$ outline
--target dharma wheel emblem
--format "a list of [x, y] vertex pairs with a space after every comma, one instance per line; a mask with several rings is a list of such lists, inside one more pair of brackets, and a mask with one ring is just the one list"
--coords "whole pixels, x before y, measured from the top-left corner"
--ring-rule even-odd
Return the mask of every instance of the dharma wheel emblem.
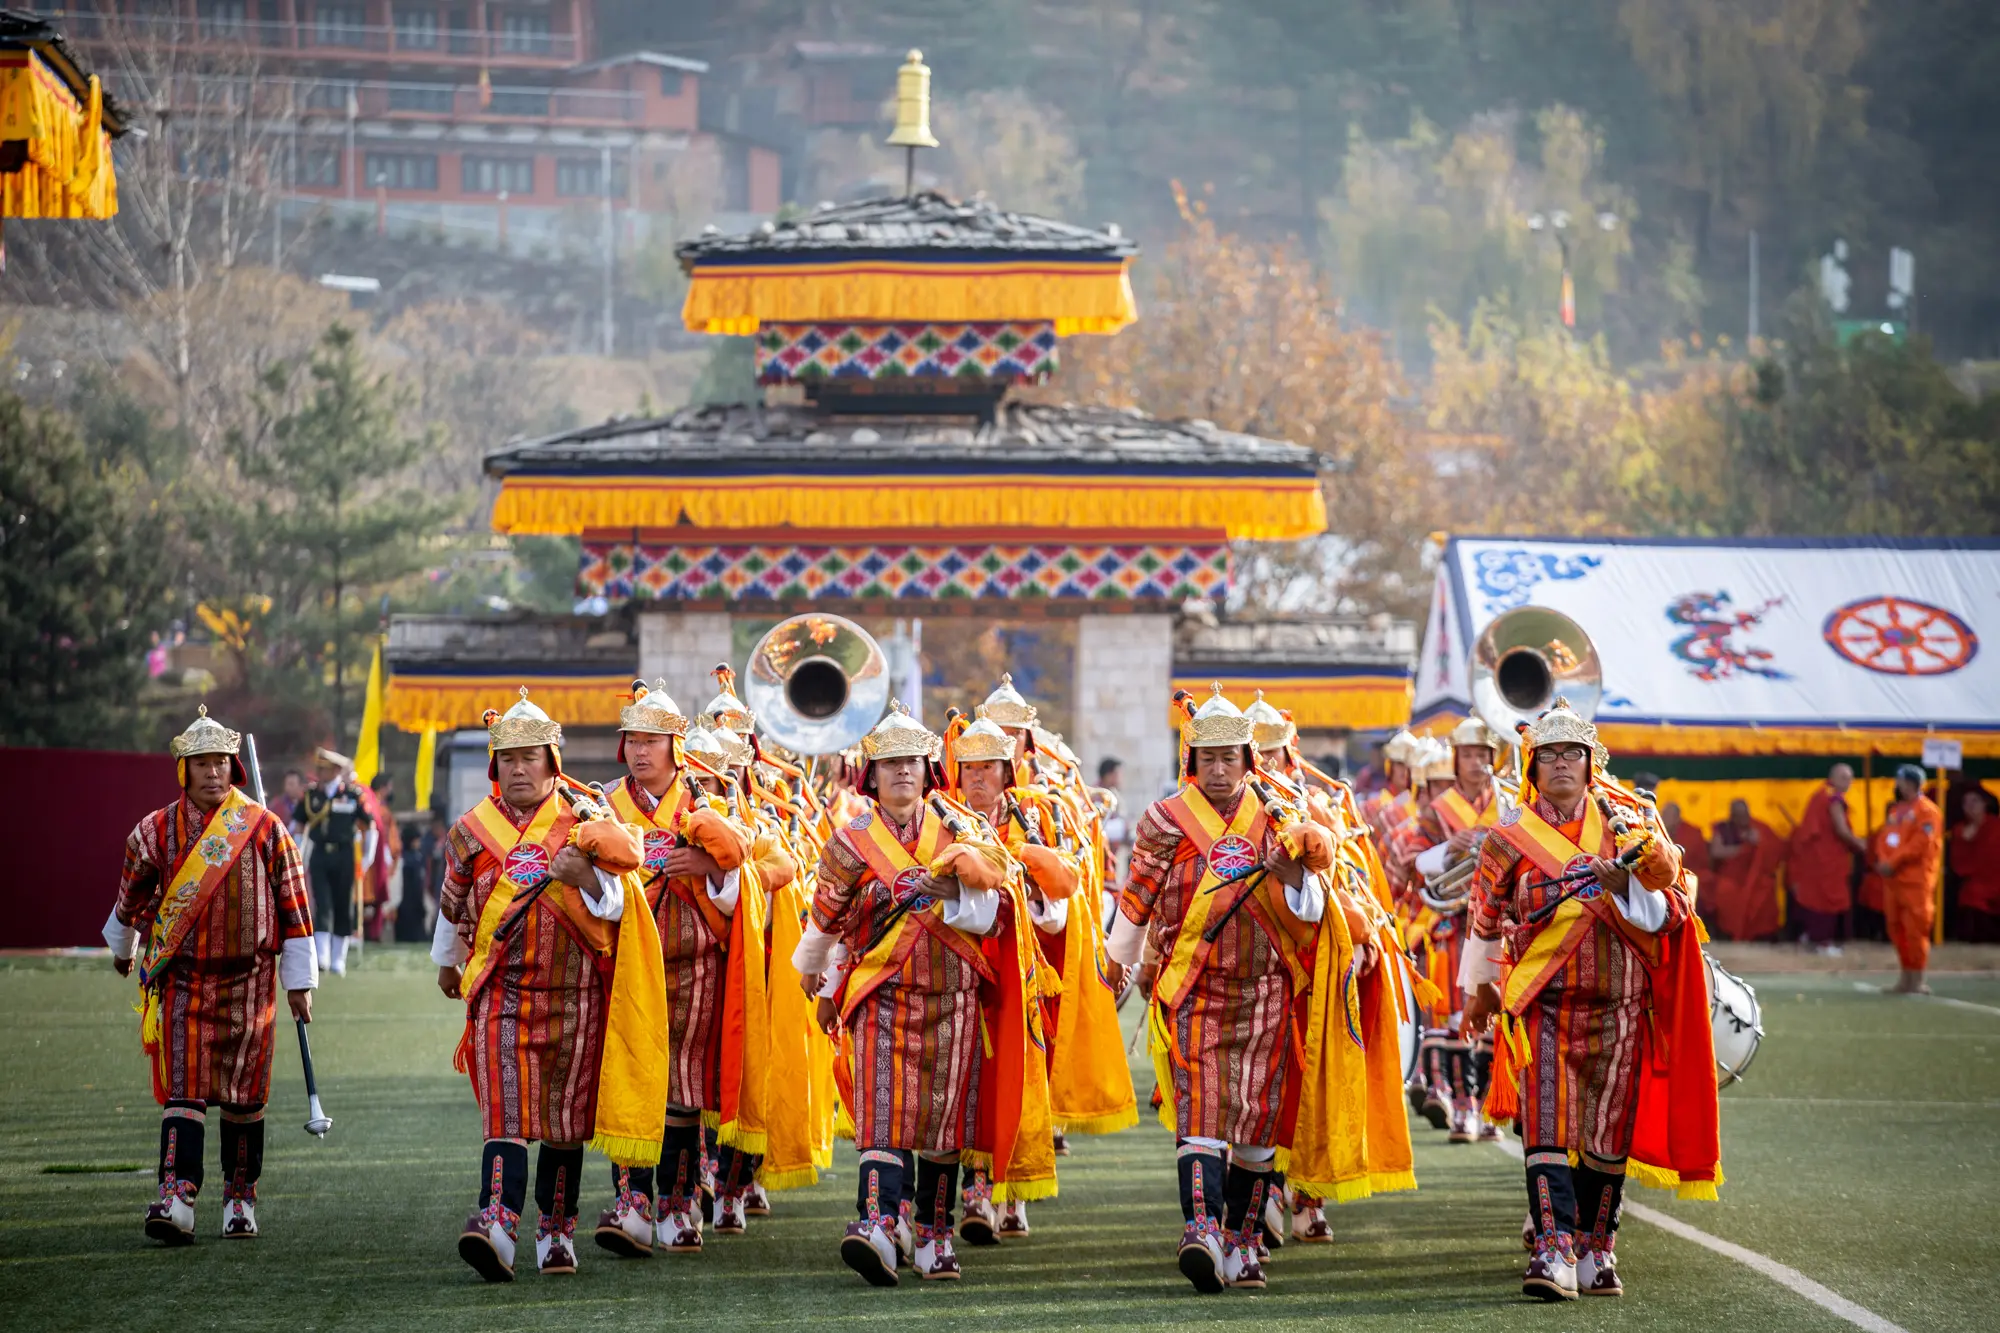
[[1893, 596], [1880, 596], [1852, 602], [1834, 611], [1824, 624], [1823, 639], [1842, 658], [1865, 669], [1886, 675], [1929, 676], [1949, 674], [1968, 664], [1978, 651], [1978, 639], [1969, 626], [1953, 612], [1930, 604]]

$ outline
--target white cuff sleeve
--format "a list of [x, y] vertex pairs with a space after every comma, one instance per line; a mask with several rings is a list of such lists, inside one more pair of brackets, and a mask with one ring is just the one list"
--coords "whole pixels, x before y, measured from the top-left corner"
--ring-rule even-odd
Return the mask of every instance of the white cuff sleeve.
[[114, 910], [105, 923], [102, 934], [114, 957], [120, 959], [130, 959], [135, 957], [139, 940], [138, 930], [118, 921]]
[[1129, 966], [1140, 962], [1148, 934], [1147, 927], [1132, 921], [1121, 912], [1114, 909], [1112, 926], [1107, 942], [1107, 951], [1110, 958], [1124, 966]]
[[431, 956], [432, 961], [439, 967], [461, 967], [466, 960], [466, 954], [456, 925], [447, 919], [440, 910], [435, 925]]
[[1028, 903], [1030, 919], [1037, 928], [1047, 934], [1060, 934], [1066, 927], [1070, 904], [1067, 899], [1057, 900], [1044, 899], [1039, 905], [1031, 898]]
[[711, 901], [724, 916], [733, 916], [738, 904], [740, 888], [740, 869], [732, 869], [725, 873], [719, 885], [712, 878], [707, 881], [707, 891]]
[[821, 998], [836, 998], [845, 980], [844, 964], [847, 958], [847, 950], [845, 944], [835, 944], [828, 966], [823, 972], [821, 986], [816, 994]]
[[371, 823], [364, 832], [361, 864], [365, 869], [373, 866], [376, 854], [380, 846], [380, 831]]
[[624, 908], [624, 890], [622, 877], [616, 876], [600, 868], [592, 866], [602, 892], [600, 897], [593, 901], [587, 894], [580, 894], [588, 911], [599, 919], [611, 922], [619, 921], [622, 917]]
[[1433, 878], [1442, 872], [1446, 867], [1448, 851], [1448, 844], [1440, 843], [1418, 854], [1414, 862], [1417, 872], [1427, 879]]
[[1460, 989], [1468, 993], [1483, 984], [1500, 982], [1502, 972], [1502, 942], [1498, 940], [1482, 940], [1474, 937], [1467, 940], [1462, 956], [1457, 984]]
[[1299, 888], [1286, 888], [1285, 892], [1287, 903], [1295, 917], [1303, 923], [1314, 923], [1321, 920], [1325, 912], [1326, 900], [1325, 887], [1317, 874], [1307, 871], [1303, 875]]
[[838, 945], [838, 938], [822, 930], [809, 920], [791, 958], [792, 965], [801, 976], [820, 974], [828, 970], [834, 951]]
[[1627, 921], [1645, 931], [1651, 933], [1659, 931], [1666, 923], [1668, 905], [1664, 892], [1645, 888], [1634, 878], [1628, 881], [1628, 893], [1612, 895], [1614, 902]]
[[943, 902], [941, 914], [943, 923], [976, 936], [990, 933], [996, 924], [1000, 897], [998, 890], [976, 890], [962, 886], [958, 900]]
[[318, 984], [317, 952], [314, 938], [307, 936], [283, 940], [279, 963], [279, 975], [282, 988], [288, 991], [316, 989]]

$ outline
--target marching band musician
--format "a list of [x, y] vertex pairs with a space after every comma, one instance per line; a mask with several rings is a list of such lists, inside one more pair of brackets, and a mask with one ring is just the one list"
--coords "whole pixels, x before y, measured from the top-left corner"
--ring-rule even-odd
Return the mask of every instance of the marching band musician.
[[[1421, 935], [1433, 961], [1431, 976], [1442, 997], [1430, 1010], [1418, 1062], [1427, 1087], [1422, 1109], [1436, 1128], [1448, 1113], [1450, 1142], [1497, 1141], [1502, 1132], [1479, 1114], [1490, 1063], [1492, 1046], [1485, 1038], [1468, 1043], [1459, 1032], [1464, 999], [1457, 982], [1466, 936], [1463, 904], [1450, 911], [1414, 899], [1413, 933]], [[1450, 733], [1451, 785], [1433, 791], [1422, 814], [1409, 829], [1427, 846], [1414, 857], [1413, 870], [1422, 881], [1434, 881], [1446, 871], [1477, 857], [1480, 844], [1506, 807], [1493, 771], [1502, 743], [1478, 716], [1467, 716]]]
[[1418, 738], [1405, 728], [1397, 731], [1381, 748], [1385, 782], [1362, 804], [1362, 816], [1375, 836], [1378, 853], [1386, 861], [1389, 836], [1404, 822], [1416, 816], [1416, 802], [1410, 765], [1418, 750]]
[[1356, 961], [1343, 913], [1329, 912], [1323, 875], [1334, 863], [1333, 839], [1299, 812], [1269, 809], [1252, 783], [1255, 767], [1252, 721], [1222, 695], [1220, 684], [1182, 726], [1179, 791], [1149, 807], [1138, 824], [1130, 876], [1119, 899], [1109, 946], [1115, 987], [1141, 958], [1150, 936], [1163, 965], [1149, 1002], [1148, 1021], [1157, 1078], [1172, 1095], [1160, 1114], [1175, 1130], [1183, 1224], [1177, 1265], [1199, 1292], [1264, 1287], [1262, 1209], [1280, 1146], [1291, 1150], [1293, 1185], [1316, 1196], [1350, 1199], [1368, 1194], [1363, 1054], [1349, 1035], [1359, 1021], [1352, 989], [1339, 984]]
[[634, 681], [632, 703], [620, 711], [619, 756], [629, 771], [607, 794], [616, 816], [642, 833], [642, 886], [657, 930], [664, 987], [668, 1065], [663, 1098], [665, 1129], [658, 1174], [640, 1167], [614, 1170], [614, 1205], [601, 1216], [594, 1236], [600, 1246], [624, 1257], [649, 1258], [656, 1243], [668, 1253], [691, 1254], [702, 1250], [700, 1192], [705, 1155], [704, 1119], [713, 1119], [723, 1141], [738, 1143], [761, 1134], [762, 1023], [747, 1023], [746, 1016], [764, 1010], [762, 894], [743, 894], [742, 869], [751, 842], [745, 829], [714, 807], [695, 778], [695, 764], [714, 770], [724, 760], [720, 743], [706, 736], [697, 744], [686, 719], [661, 682]]
[[1524, 1147], [1533, 1244], [1522, 1291], [1547, 1301], [1623, 1295], [1614, 1246], [1626, 1175], [1678, 1188], [1683, 1197], [1713, 1198], [1719, 1179], [1716, 1068], [1699, 929], [1676, 849], [1648, 803], [1607, 776], [1596, 729], [1560, 698], [1524, 730], [1520, 803], [1503, 812], [1481, 847], [1470, 907], [1473, 942], [1464, 955], [1465, 1029], [1475, 1033], [1500, 1020], [1490, 1113], [1512, 1109]]
[[[828, 839], [817, 870], [810, 920], [792, 959], [803, 984], [821, 997], [822, 1020], [844, 1025], [859, 1171], [857, 1213], [842, 1241], [841, 1258], [873, 1286], [896, 1286], [898, 1262], [910, 1264], [924, 1280], [956, 1280], [961, 1274], [952, 1242], [953, 1205], [962, 1153], [972, 1149], [989, 1165], [997, 1196], [1044, 1197], [1055, 1192], [1037, 1001], [1040, 987], [1013, 860], [975, 816], [961, 815], [937, 797], [941, 740], [896, 703], [863, 741], [859, 785], [868, 806]], [[905, 1228], [901, 1206], [907, 1197], [914, 1229]]]
[[248, 778], [238, 757], [242, 736], [208, 717], [205, 704], [194, 722], [170, 743], [182, 792], [178, 801], [143, 818], [128, 837], [116, 904], [103, 932], [119, 976], [130, 975], [138, 953], [143, 1044], [151, 1060], [154, 1096], [162, 1108], [156, 1201], [146, 1208], [145, 1234], [172, 1247], [194, 1241], [195, 1201], [204, 1179], [204, 1141], [208, 1106], [221, 1109], [220, 1158], [225, 1175], [222, 1238], [257, 1237], [256, 1194], [263, 1158], [263, 1119], [274, 1049], [276, 998], [282, 988], [294, 1019], [310, 1023], [317, 973], [309, 889], [298, 849], [280, 819], [237, 789]]
[[[1244, 713], [1250, 720], [1260, 769], [1285, 782], [1301, 796], [1311, 817], [1334, 837], [1337, 873], [1328, 877], [1330, 891], [1346, 918], [1356, 960], [1368, 1085], [1368, 1133], [1371, 1185], [1377, 1193], [1414, 1187], [1409, 1126], [1404, 1107], [1397, 987], [1405, 968], [1391, 892], [1350, 786], [1307, 763], [1299, 753], [1296, 727], [1290, 715], [1265, 701], [1262, 691]], [[1290, 1238], [1307, 1243], [1332, 1243], [1323, 1200], [1302, 1190], [1290, 1190]], [[1281, 1187], [1267, 1207], [1266, 1237], [1285, 1237], [1283, 1172], [1275, 1176]], [[1397, 960], [1388, 967], [1379, 966], [1386, 959]]]
[[538, 1271], [548, 1275], [576, 1272], [574, 1232], [585, 1142], [627, 1167], [658, 1161], [666, 1086], [665, 1011], [658, 938], [641, 913], [625, 911], [644, 854], [639, 830], [616, 819], [562, 773], [562, 728], [526, 695], [502, 714], [488, 709], [490, 795], [454, 824], [447, 837], [439, 919], [432, 952], [442, 993], [466, 1003], [466, 1029], [453, 1064], [470, 1077], [484, 1127], [480, 1207], [468, 1218], [459, 1241], [459, 1255], [490, 1283], [513, 1280], [520, 1214], [526, 1205], [528, 1142], [542, 1141], [536, 1175]]

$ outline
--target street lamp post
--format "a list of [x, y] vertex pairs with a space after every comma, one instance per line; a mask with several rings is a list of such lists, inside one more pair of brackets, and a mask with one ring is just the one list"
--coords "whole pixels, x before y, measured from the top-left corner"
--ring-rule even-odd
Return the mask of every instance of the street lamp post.
[[[1532, 232], [1551, 234], [1558, 245], [1561, 262], [1561, 280], [1559, 302], [1559, 315], [1564, 326], [1573, 330], [1576, 322], [1574, 285], [1571, 264], [1571, 246], [1569, 230], [1573, 219], [1568, 211], [1558, 208], [1545, 213], [1537, 212], [1530, 216], [1527, 224]], [[1595, 219], [1600, 230], [1608, 232], [1616, 229], [1618, 217], [1607, 209], [1599, 209]]]

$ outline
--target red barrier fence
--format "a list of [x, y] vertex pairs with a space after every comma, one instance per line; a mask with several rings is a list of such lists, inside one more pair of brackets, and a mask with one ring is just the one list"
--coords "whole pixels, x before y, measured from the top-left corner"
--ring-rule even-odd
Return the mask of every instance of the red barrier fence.
[[0, 747], [0, 845], [6, 848], [10, 864], [0, 874], [0, 948], [42, 948], [103, 945], [101, 928], [115, 901], [126, 837], [145, 814], [166, 804], [177, 794], [173, 759], [164, 754]]

